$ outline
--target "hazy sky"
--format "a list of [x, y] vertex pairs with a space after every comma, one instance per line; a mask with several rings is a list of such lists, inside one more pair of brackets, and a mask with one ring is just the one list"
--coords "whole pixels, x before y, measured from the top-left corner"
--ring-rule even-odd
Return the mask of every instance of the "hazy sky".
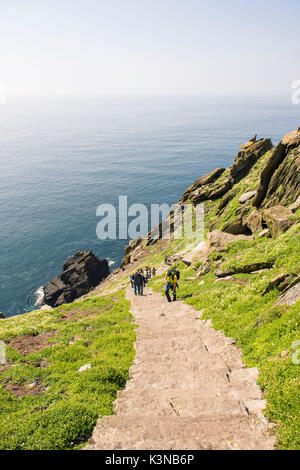
[[210, 93], [288, 93], [294, 80], [300, 79], [300, 0], [104, 0], [0, 0], [0, 82], [6, 82], [8, 97], [50, 96], [139, 95], [180, 95]]

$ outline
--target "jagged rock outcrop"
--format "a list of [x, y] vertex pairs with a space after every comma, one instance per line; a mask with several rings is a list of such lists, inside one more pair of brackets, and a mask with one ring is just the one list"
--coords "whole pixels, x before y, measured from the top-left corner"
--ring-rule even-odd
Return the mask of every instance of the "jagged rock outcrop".
[[291, 285], [291, 286], [287, 291], [283, 293], [275, 303], [274, 306], [281, 305], [294, 305], [300, 298], [300, 277], [298, 277]]
[[215, 275], [220, 278], [231, 276], [235, 274], [243, 273], [247, 274], [262, 270], [268, 269], [272, 269], [273, 268], [273, 264], [272, 262], [262, 261], [263, 262], [259, 262], [251, 264], [238, 267], [234, 267], [230, 269], [226, 270], [219, 269], [215, 271]]
[[0, 319], [4, 319], [5, 318], [3, 314], [2, 313], [1, 311], [0, 314]]
[[276, 288], [277, 289], [282, 289], [283, 284], [284, 285], [291, 280], [291, 277], [289, 273], [284, 273], [277, 276], [277, 277], [270, 281], [262, 295], [264, 296], [265, 295], [272, 290]]
[[288, 152], [285, 158], [274, 173], [270, 181], [263, 206], [264, 207], [271, 207], [277, 204], [288, 205], [295, 202], [300, 195], [300, 145], [298, 148]]
[[207, 259], [200, 267], [197, 273], [197, 276], [200, 277], [205, 275], [209, 273], [211, 269], [212, 265], [211, 260], [209, 259]]
[[[126, 253], [120, 265], [121, 270], [127, 266], [127, 265], [138, 259], [138, 257], [142, 256], [143, 252], [142, 251], [142, 246], [143, 239], [140, 237], [135, 240], [130, 240], [129, 245], [124, 248], [125, 253]], [[139, 254], [138, 252], [139, 249]]]
[[128, 254], [134, 250], [142, 243], [143, 239], [140, 237], [135, 240], [132, 240], [130, 241], [128, 246], [124, 249], [126, 254]]
[[252, 137], [249, 141], [244, 144], [240, 146], [240, 149], [246, 149], [253, 145], [256, 141], [257, 139], [257, 135], [253, 136], [255, 137]]
[[239, 181], [246, 176], [247, 176], [254, 164], [268, 151], [272, 149], [273, 145], [270, 139], [262, 139], [253, 143], [250, 147], [240, 151], [237, 156], [234, 163], [230, 169], [230, 174], [233, 179], [235, 183]]
[[188, 200], [195, 204], [210, 200], [214, 200], [219, 198], [226, 194], [232, 187], [234, 183], [233, 179], [228, 175], [223, 174], [225, 170], [223, 168], [219, 168], [197, 180], [183, 195], [179, 202], [180, 204], [185, 202]]
[[64, 303], [69, 303], [87, 293], [96, 286], [109, 275], [109, 268], [108, 261], [104, 259], [102, 261], [90, 251], [84, 252], [80, 252], [80, 251], [66, 261], [63, 267], [63, 272], [58, 276], [51, 280], [44, 288], [45, 297], [44, 298], [44, 302], [52, 307], [56, 307]]
[[276, 206], [268, 209], [263, 210], [263, 217], [271, 233], [272, 237], [276, 238], [279, 234], [280, 231], [285, 231], [289, 229], [297, 220], [294, 215], [292, 211], [286, 207], [282, 206]]
[[[290, 203], [295, 201], [299, 195], [300, 191], [300, 163], [299, 158], [300, 132], [300, 128], [286, 136], [273, 150], [270, 157], [264, 167], [261, 173], [260, 183], [255, 197], [252, 204], [257, 208], [261, 206], [264, 200], [266, 200], [265, 205], [269, 207], [279, 202], [288, 201]], [[298, 151], [294, 150], [298, 147]]]
[[297, 211], [300, 207], [300, 195], [295, 202], [289, 206], [289, 208], [293, 213]]
[[[228, 169], [218, 168], [196, 180], [181, 197], [178, 204], [183, 208], [185, 203], [191, 203], [195, 205], [206, 202], [205, 207], [205, 214], [208, 221], [207, 228], [214, 234], [209, 236], [212, 251], [224, 250], [228, 242], [235, 240], [237, 236], [248, 238], [252, 235], [272, 237], [278, 235], [279, 231], [287, 229], [298, 220], [293, 218], [291, 212], [295, 213], [300, 207], [300, 128], [286, 136], [275, 148], [270, 139], [261, 139], [257, 141], [255, 136], [242, 146], [232, 166]], [[141, 257], [137, 251], [141, 243], [139, 239], [131, 242], [125, 250], [126, 253], [121, 265], [122, 269]], [[149, 233], [145, 242], [145, 248], [155, 244], [163, 237], [164, 225], [163, 221]], [[267, 152], [271, 152], [259, 176], [256, 171], [248, 176], [253, 167]], [[167, 230], [174, 234], [174, 221], [171, 214]], [[217, 206], [213, 207], [212, 201], [216, 201]], [[280, 211], [277, 206], [284, 207]], [[245, 192], [241, 193], [241, 186]], [[216, 228], [221, 230], [213, 232]], [[212, 213], [211, 223], [209, 220]], [[264, 211], [271, 208], [269, 212]], [[241, 185], [237, 184], [242, 180]]]
[[183, 195], [181, 201], [184, 202], [189, 199], [189, 195], [193, 195], [194, 191], [202, 187], [215, 182], [221, 175], [225, 170], [224, 168], [218, 168], [207, 174], [195, 181], [195, 183], [187, 189], [187, 190]]

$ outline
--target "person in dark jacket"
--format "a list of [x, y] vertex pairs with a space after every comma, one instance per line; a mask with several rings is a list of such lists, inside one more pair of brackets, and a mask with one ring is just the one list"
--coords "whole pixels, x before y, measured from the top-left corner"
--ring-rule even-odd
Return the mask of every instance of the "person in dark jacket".
[[143, 275], [139, 272], [135, 272], [133, 280], [134, 284], [134, 291], [135, 295], [143, 295], [143, 290], [145, 283], [145, 279]]

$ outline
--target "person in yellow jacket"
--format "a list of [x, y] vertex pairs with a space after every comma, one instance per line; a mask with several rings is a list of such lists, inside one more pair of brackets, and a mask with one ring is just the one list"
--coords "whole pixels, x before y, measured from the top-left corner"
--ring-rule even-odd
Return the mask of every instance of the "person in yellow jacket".
[[173, 301], [176, 301], [176, 290], [178, 286], [178, 276], [176, 271], [175, 269], [167, 272], [165, 276], [166, 284], [165, 294], [168, 301], [169, 302], [171, 302], [170, 292], [171, 293], [173, 297]]

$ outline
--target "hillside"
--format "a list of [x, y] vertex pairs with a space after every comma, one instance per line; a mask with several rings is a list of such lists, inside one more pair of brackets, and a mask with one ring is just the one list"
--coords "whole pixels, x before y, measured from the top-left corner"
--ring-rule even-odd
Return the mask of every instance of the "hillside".
[[[227, 169], [218, 169], [199, 179], [185, 192], [180, 202], [205, 203], [205, 244], [195, 245], [186, 240], [172, 240], [170, 244], [165, 240], [154, 241], [137, 241], [127, 248], [123, 264], [126, 268], [128, 262], [138, 265], [156, 265], [167, 253], [182, 273], [178, 297], [202, 312], [202, 319], [211, 319], [215, 328], [236, 339], [238, 347], [242, 348], [245, 363], [250, 367], [257, 366], [260, 371], [259, 382], [268, 404], [266, 414], [277, 426], [277, 447], [285, 449], [299, 449], [300, 413], [299, 391], [300, 387], [300, 373], [297, 356], [297, 342], [300, 338], [300, 187], [300, 128], [283, 138], [277, 147], [273, 147], [270, 140], [251, 141], [243, 145], [232, 166]], [[164, 281], [163, 276], [150, 282], [152, 288], [163, 293]]]
[[[267, 401], [266, 416], [277, 425], [277, 447], [284, 449], [300, 449], [299, 396], [300, 375], [295, 342], [300, 339], [299, 319], [300, 302], [300, 129], [286, 136], [275, 148], [269, 139], [252, 139], [241, 148], [232, 166], [227, 169], [220, 168], [198, 179], [182, 196], [179, 203], [205, 204], [205, 242], [200, 244], [186, 239], [139, 239], [130, 243], [120, 268], [86, 296], [72, 303], [53, 309], [37, 311], [17, 317], [0, 320], [0, 338], [6, 343], [7, 363], [0, 367], [0, 449], [66, 449], [79, 448], [89, 439], [98, 417], [112, 414], [117, 391], [124, 387], [134, 358], [135, 325], [124, 292], [129, 282], [129, 274], [139, 266], [161, 266], [165, 255], [170, 255], [173, 263], [181, 270], [179, 298], [201, 312], [201, 319], [211, 319], [214, 328], [235, 339], [238, 347], [242, 350], [244, 363], [250, 367], [258, 367], [260, 372], [259, 384]], [[164, 280], [162, 274], [151, 281], [152, 290], [163, 293]], [[84, 372], [78, 372], [82, 366], [88, 366]]]

